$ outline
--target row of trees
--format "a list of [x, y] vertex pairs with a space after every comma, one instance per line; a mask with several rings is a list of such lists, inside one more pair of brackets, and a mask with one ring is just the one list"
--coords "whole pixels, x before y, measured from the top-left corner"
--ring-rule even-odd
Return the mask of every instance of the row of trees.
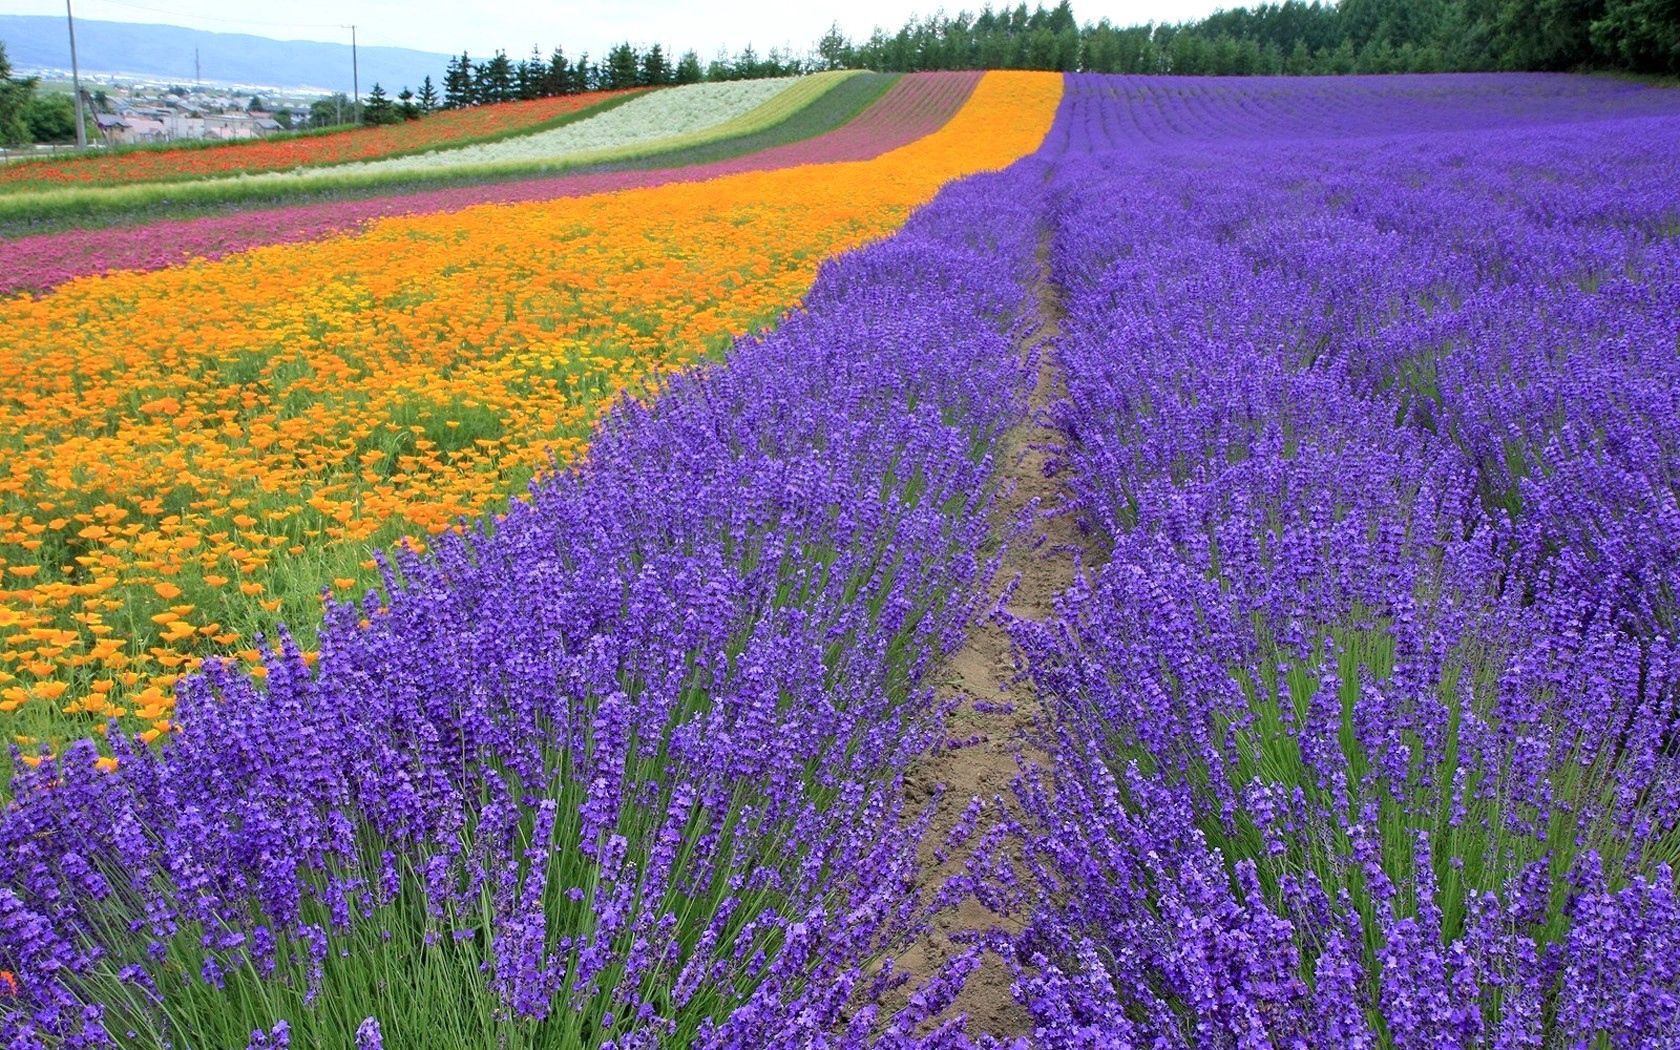
[[[546, 58], [535, 47], [528, 58], [515, 63], [501, 50], [486, 60], [475, 62], [467, 51], [451, 59], [444, 70], [441, 93], [428, 75], [417, 92], [405, 87], [393, 98], [376, 82], [362, 108], [363, 124], [388, 124], [416, 118], [436, 110], [604, 90], [797, 75], [824, 67], [817, 61], [795, 57], [774, 49], [763, 57], [750, 45], [734, 55], [721, 54], [703, 65], [696, 52], [689, 50], [673, 61], [658, 43], [643, 51], [626, 42], [613, 47], [602, 60], [593, 62], [586, 51], [573, 61], [558, 47]], [[325, 127], [343, 107], [342, 98], [314, 102], [310, 124]]]
[[561, 48], [514, 62], [502, 50], [480, 62], [464, 52], [448, 62], [439, 92], [428, 76], [417, 93], [405, 87], [393, 100], [376, 84], [361, 114], [366, 123], [394, 123], [439, 109], [621, 88], [793, 75], [824, 69], [858, 68], [894, 72], [985, 68], [1199, 75], [1314, 74], [1601, 68], [1670, 75], [1680, 74], [1680, 0], [1294, 0], [1221, 10], [1197, 22], [1116, 27], [1107, 20], [1080, 25], [1068, 0], [1051, 7], [1016, 7], [912, 20], [893, 33], [879, 29], [859, 43], [833, 28], [803, 57], [775, 50], [762, 57], [751, 47], [703, 62], [692, 49], [673, 61], [662, 46], [616, 45], [598, 62], [585, 53], [572, 61]]
[[0, 42], [0, 146], [15, 146], [35, 142], [64, 142], [74, 140], [76, 134], [74, 102], [69, 95], [39, 92], [36, 78], [14, 78], [4, 44]]
[[1106, 21], [1078, 26], [1068, 0], [1029, 12], [1024, 4], [1009, 10], [914, 20], [892, 35], [880, 30], [858, 45], [832, 32], [817, 48], [828, 65], [899, 71], [930, 69], [1009, 68], [1220, 75], [1430, 71], [1613, 69], [1655, 74], [1680, 74], [1680, 0], [1343, 0], [1339, 3], [1296, 0], [1223, 10], [1197, 22], [1119, 27]]
[[475, 62], [466, 51], [450, 60], [443, 74], [442, 108], [555, 96], [601, 90], [796, 75], [817, 68], [808, 60], [773, 50], [763, 57], [750, 45], [735, 55], [720, 55], [705, 64], [692, 49], [673, 59], [659, 43], [642, 50], [627, 42], [614, 46], [600, 61], [592, 61], [587, 51], [573, 61], [558, 47], [546, 58], [535, 47], [528, 58], [514, 63], [502, 50], [482, 62]]

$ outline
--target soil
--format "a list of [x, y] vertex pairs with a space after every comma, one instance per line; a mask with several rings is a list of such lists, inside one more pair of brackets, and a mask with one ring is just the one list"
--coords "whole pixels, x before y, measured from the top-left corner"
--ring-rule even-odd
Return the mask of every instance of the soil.
[[[907, 774], [907, 789], [913, 803], [932, 797], [936, 784], [947, 790], [921, 849], [921, 890], [927, 900], [952, 876], [960, 874], [986, 829], [1015, 814], [1012, 786], [1023, 763], [1048, 768], [1048, 757], [1032, 743], [1046, 715], [1029, 682], [1020, 680], [1011, 642], [1000, 617], [979, 616], [964, 643], [936, 673], [936, 699], [942, 708], [957, 707], [947, 718], [947, 735], [951, 742], [982, 738], [977, 745], [943, 749], [923, 757]], [[1052, 470], [1059, 436], [1049, 424], [1046, 409], [1065, 395], [1065, 382], [1053, 354], [1062, 314], [1057, 293], [1048, 276], [1048, 240], [1039, 248], [1038, 323], [1020, 338], [1022, 360], [1038, 364], [1026, 417], [1004, 435], [997, 458], [1000, 491], [993, 510], [993, 534], [1002, 545], [1002, 562], [986, 609], [990, 611], [1007, 592], [1003, 612], [1022, 619], [1045, 620], [1053, 614], [1053, 599], [1072, 584], [1091, 546], [1068, 511], [1068, 493]], [[959, 906], [937, 915], [928, 934], [893, 961], [895, 969], [912, 975], [906, 991], [938, 973], [943, 962], [967, 949], [963, 936], [988, 931], [1020, 933], [1024, 916], [994, 912], [970, 895]], [[1028, 1014], [1011, 996], [1009, 971], [1002, 959], [989, 952], [940, 1021], [965, 1013], [969, 1037], [987, 1034], [1002, 1039], [1030, 1032]], [[942, 861], [935, 855], [973, 798], [985, 801], [975, 833]], [[1025, 877], [1018, 851], [1007, 859]]]

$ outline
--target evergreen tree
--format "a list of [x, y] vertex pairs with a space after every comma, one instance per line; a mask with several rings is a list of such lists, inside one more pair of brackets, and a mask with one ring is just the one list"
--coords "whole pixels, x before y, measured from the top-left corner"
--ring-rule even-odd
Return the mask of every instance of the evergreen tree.
[[697, 83], [704, 79], [704, 72], [697, 54], [692, 49], [683, 53], [676, 67], [674, 79], [677, 84], [688, 84]]
[[573, 66], [571, 77], [572, 86], [569, 93], [584, 93], [594, 90], [598, 82], [599, 78], [589, 59], [588, 53], [584, 52]]
[[556, 47], [550, 58], [542, 79], [541, 92], [544, 97], [553, 97], [571, 93], [571, 68], [561, 47]]
[[381, 86], [376, 82], [371, 89], [363, 106], [362, 123], [369, 125], [379, 125], [396, 123], [403, 119]]
[[473, 65], [466, 51], [457, 58], [452, 58], [446, 68], [444, 82], [444, 108], [453, 109], [470, 105], [474, 103]]
[[728, 79], [738, 80], [745, 79], [754, 79], [760, 76], [760, 62], [757, 53], [752, 44], [748, 43], [729, 65], [729, 74]]
[[438, 108], [439, 100], [431, 78], [428, 74], [422, 81], [422, 86], [416, 97], [418, 107], [422, 115], [431, 113]]
[[516, 71], [516, 92], [519, 99], [528, 100], [540, 97], [542, 80], [548, 69], [537, 48], [533, 45], [531, 56], [519, 64]]
[[[856, 57], [850, 43], [841, 31], [838, 23], [832, 23], [830, 28], [816, 46], [816, 52], [818, 63], [822, 69], [832, 70], [849, 68]], [[984, 13], [984, 17], [992, 17], [988, 7]]]
[[508, 58], [505, 51], [498, 50], [491, 59], [477, 66], [473, 79], [473, 93], [475, 102], [492, 103], [510, 101], [516, 97], [513, 65]]
[[611, 48], [602, 71], [603, 80], [602, 87], [608, 90], [615, 90], [636, 86], [640, 73], [640, 59], [634, 47], [627, 42]]
[[417, 119], [421, 114], [420, 108], [415, 101], [415, 94], [405, 85], [397, 95], [398, 103], [396, 108], [400, 119], [404, 121]]
[[1059, 34], [1071, 31], [1078, 32], [1078, 25], [1072, 10], [1070, 0], [1060, 0], [1053, 10], [1048, 12], [1044, 25], [1053, 33]]
[[661, 45], [655, 43], [643, 57], [640, 78], [641, 85], [656, 87], [665, 85], [671, 81], [671, 71], [667, 62]]

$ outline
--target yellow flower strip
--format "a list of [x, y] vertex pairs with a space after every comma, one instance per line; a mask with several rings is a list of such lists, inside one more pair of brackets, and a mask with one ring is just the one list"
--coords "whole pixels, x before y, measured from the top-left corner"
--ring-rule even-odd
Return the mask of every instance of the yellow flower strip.
[[811, 166], [596, 196], [385, 220], [356, 235], [262, 249], [174, 269], [77, 279], [44, 298], [0, 301], [0, 730], [26, 744], [84, 734], [112, 716], [153, 735], [168, 728], [174, 679], [214, 652], [260, 658], [248, 639], [282, 619], [309, 643], [323, 588], [351, 595], [372, 581], [371, 547], [441, 532], [516, 495], [552, 454], [564, 463], [583, 452], [590, 427], [621, 390], [640, 393], [798, 303], [823, 259], [889, 233], [951, 178], [1004, 166], [1037, 147], [1049, 128], [1063, 89], [1058, 74], [989, 73], [964, 108], [939, 132], [871, 161]]

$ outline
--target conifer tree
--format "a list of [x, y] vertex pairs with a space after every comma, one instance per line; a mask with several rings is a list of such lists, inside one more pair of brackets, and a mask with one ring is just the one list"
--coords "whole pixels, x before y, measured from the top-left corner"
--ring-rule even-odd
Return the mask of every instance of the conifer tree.
[[704, 72], [696, 52], [691, 49], [683, 53], [675, 69], [674, 81], [679, 84], [690, 84], [700, 82], [704, 77]]
[[529, 58], [518, 64], [515, 77], [517, 97], [523, 100], [530, 100], [540, 97], [542, 80], [547, 68], [546, 63], [534, 44]]
[[570, 93], [572, 89], [571, 76], [571, 68], [562, 48], [557, 46], [552, 53], [543, 77], [542, 93], [546, 98]]
[[401, 116], [380, 84], [375, 82], [363, 106], [362, 123], [369, 125], [376, 125], [396, 123], [401, 120]]
[[446, 68], [444, 84], [444, 107], [451, 109], [460, 108], [474, 103], [473, 65], [466, 51], [463, 51], [458, 59], [452, 59]]
[[474, 97], [476, 102], [485, 103], [505, 102], [515, 98], [514, 67], [503, 50], [498, 50], [491, 59], [477, 66], [473, 79]]
[[614, 47], [609, 51], [605, 65], [602, 71], [604, 79], [603, 88], [610, 90], [629, 88], [637, 85], [640, 74], [640, 58], [633, 46], [626, 41]]
[[[848, 68], [853, 57], [851, 44], [841, 31], [838, 23], [833, 23], [816, 48], [817, 56], [822, 68], [830, 70]], [[984, 14], [990, 18], [989, 7]]]
[[669, 83], [671, 79], [671, 72], [661, 45], [655, 43], [643, 57], [640, 81], [642, 85], [657, 87]]

